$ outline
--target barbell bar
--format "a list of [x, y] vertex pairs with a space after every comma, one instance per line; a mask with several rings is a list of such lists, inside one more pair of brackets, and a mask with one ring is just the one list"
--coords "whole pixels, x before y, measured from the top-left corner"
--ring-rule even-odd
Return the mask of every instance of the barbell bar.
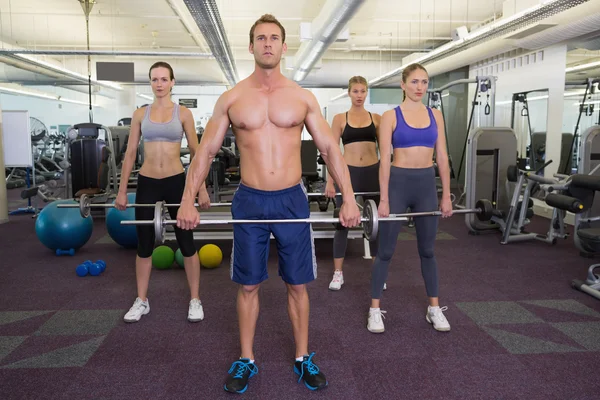
[[[490, 201], [485, 199], [482, 199], [476, 202], [475, 208], [471, 209], [455, 209], [452, 211], [452, 215], [459, 214], [475, 214], [481, 222], [488, 221], [492, 218], [494, 209]], [[405, 219], [417, 217], [442, 216], [442, 211], [427, 211], [425, 212], [417, 212], [393, 214], [389, 214], [389, 216], [384, 218], [380, 218], [380, 220], [387, 218], [405, 218]], [[335, 218], [339, 216], [340, 209], [336, 208], [334, 211], [333, 217]], [[333, 225], [337, 228], [341, 228], [340, 224], [336, 223]]]
[[[86, 194], [82, 194], [79, 200], [78, 204], [59, 204], [57, 208], [79, 208], [82, 218], [87, 218], [90, 214], [91, 208], [115, 208], [115, 204], [103, 203], [91, 203], [90, 197]], [[134, 203], [125, 205], [126, 208], [147, 207], [155, 207], [155, 204], [139, 204]], [[357, 192], [354, 196], [374, 196], [379, 195], [379, 192]], [[222, 203], [210, 203], [210, 207], [231, 206], [232, 203], [228, 202], [224, 202]], [[323, 193], [307, 193], [307, 197], [322, 197], [326, 195]], [[163, 207], [179, 207], [181, 204], [163, 204]], [[198, 202], [193, 205], [199, 207]], [[340, 193], [336, 193], [336, 195], [341, 195]]]
[[[369, 199], [365, 203], [361, 220], [364, 235], [369, 241], [373, 241], [377, 236], [380, 222], [403, 221], [407, 221], [409, 217], [420, 216], [428, 216], [441, 215], [440, 211], [418, 213], [396, 214], [380, 218], [378, 215], [377, 206], [374, 200]], [[262, 220], [222, 219], [223, 220], [200, 219], [200, 225], [218, 225], [241, 224], [274, 224], [297, 223], [308, 223], [312, 224], [321, 223], [340, 223], [339, 218], [334, 217], [330, 218], [283, 219]], [[157, 202], [155, 206], [154, 216], [154, 220], [127, 220], [121, 221], [121, 225], [153, 225], [155, 233], [155, 241], [157, 245], [164, 242], [167, 225], [176, 225], [178, 220], [166, 220], [164, 213], [164, 206], [162, 202]], [[474, 213], [482, 221], [486, 221], [491, 219], [493, 214], [493, 208], [491, 204], [488, 200], [479, 200], [474, 209], [466, 209], [456, 210], [455, 212], [461, 214]]]
[[[308, 223], [312, 224], [323, 223], [339, 223], [339, 218], [306, 218], [304, 219], [277, 219], [265, 220], [223, 219], [219, 220], [209, 219], [200, 219], [200, 225], [219, 225], [242, 224], [276, 224], [299, 223]], [[164, 243], [167, 225], [177, 225], [177, 220], [167, 220], [164, 214], [164, 204], [158, 201], [155, 205], [154, 216], [153, 220], [125, 220], [121, 221], [121, 225], [153, 225], [155, 234], [155, 238], [156, 246]], [[377, 212], [377, 207], [375, 201], [368, 199], [363, 208], [363, 215], [361, 218], [362, 227], [366, 238], [371, 241], [375, 239], [377, 235], [379, 227], [379, 221], [406, 221], [407, 217], [395, 217], [379, 218]]]
[[[57, 208], [79, 208], [81, 216], [86, 219], [90, 214], [91, 208], [115, 208], [115, 204], [103, 203], [91, 203], [89, 196], [84, 193], [80, 198], [78, 204], [61, 204], [57, 205]], [[126, 204], [125, 206], [126, 208], [147, 207], [151, 207], [153, 208], [157, 205], [153, 204], [139, 204], [134, 203], [130, 204]], [[211, 207], [232, 205], [230, 203], [210, 203]], [[163, 207], [179, 207], [181, 204], [163, 204]], [[197, 207], [199, 206], [197, 203], [193, 205]]]

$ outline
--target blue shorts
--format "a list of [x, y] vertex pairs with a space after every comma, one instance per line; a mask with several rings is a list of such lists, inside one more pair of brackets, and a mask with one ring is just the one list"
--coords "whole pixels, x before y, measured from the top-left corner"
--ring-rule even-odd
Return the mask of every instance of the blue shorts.
[[[234, 236], [230, 270], [231, 279], [235, 282], [244, 285], [256, 285], [268, 279], [267, 265], [269, 254], [271, 233], [275, 238], [278, 252], [279, 274], [286, 283], [294, 285], [304, 284], [316, 279], [317, 269], [312, 228], [308, 223], [278, 224], [233, 224]], [[232, 200], [231, 211], [232, 219], [300, 219], [309, 218], [310, 212], [306, 189], [302, 184], [278, 191], [262, 191], [240, 184]]]

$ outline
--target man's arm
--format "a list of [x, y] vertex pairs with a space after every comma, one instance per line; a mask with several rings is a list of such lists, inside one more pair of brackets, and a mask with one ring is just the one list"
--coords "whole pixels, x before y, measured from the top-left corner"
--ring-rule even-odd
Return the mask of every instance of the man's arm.
[[184, 192], [181, 203], [194, 203], [195, 197], [204, 183], [210, 169], [211, 163], [218, 152], [221, 148], [225, 135], [230, 124], [228, 113], [230, 102], [230, 92], [227, 92], [220, 96], [216, 103], [211, 117], [207, 124], [201, 140], [196, 149], [195, 155], [192, 160], [189, 167]]
[[439, 174], [442, 184], [442, 198], [451, 200], [450, 183], [450, 177], [449, 158], [447, 153], [446, 138], [445, 139], [444, 120], [441, 111], [434, 109], [432, 109], [438, 128], [438, 138], [436, 142], [436, 161], [438, 168]]
[[344, 202], [350, 201], [355, 202], [354, 193], [351, 183], [348, 167], [343, 157], [339, 144], [339, 139], [336, 141], [327, 122], [322, 115], [318, 102], [313, 94], [309, 91], [305, 91], [305, 96], [308, 108], [305, 120], [306, 128], [311, 135], [316, 145], [328, 168], [329, 174], [333, 177], [339, 188]]
[[[186, 136], [189, 151], [190, 159], [190, 165], [195, 157], [198, 144], [198, 137], [196, 131], [194, 118], [192, 112], [187, 108], [182, 106], [180, 109], [180, 114], [184, 131]], [[205, 181], [202, 181], [201, 185], [199, 190], [203, 190], [206, 191]]]
[[[340, 114], [337, 115], [333, 117], [331, 129], [334, 139], [338, 145], [339, 147], [339, 142], [341, 137], [342, 131], [342, 127], [340, 119]], [[329, 182], [331, 178], [332, 179], [333, 179], [328, 168], [327, 173], [326, 182]]]
[[180, 116], [182, 123], [183, 129], [185, 133], [190, 153], [190, 163], [194, 157], [198, 143], [198, 139], [195, 128], [193, 115], [191, 111], [185, 107], [181, 106], [180, 109]]

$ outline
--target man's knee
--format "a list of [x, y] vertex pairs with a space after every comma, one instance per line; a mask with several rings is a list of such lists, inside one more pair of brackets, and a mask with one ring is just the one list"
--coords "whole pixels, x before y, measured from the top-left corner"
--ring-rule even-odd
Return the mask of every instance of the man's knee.
[[240, 285], [240, 295], [249, 297], [254, 296], [258, 294], [258, 290], [260, 286], [261, 285], [258, 284], [254, 285]]
[[291, 284], [286, 283], [287, 288], [288, 290], [288, 294], [295, 297], [297, 296], [301, 296], [307, 293], [306, 284], [293, 285]]

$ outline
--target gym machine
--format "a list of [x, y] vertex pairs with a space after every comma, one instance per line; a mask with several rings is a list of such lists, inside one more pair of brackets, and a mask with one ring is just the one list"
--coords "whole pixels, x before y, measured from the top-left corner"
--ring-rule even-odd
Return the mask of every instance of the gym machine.
[[[600, 124], [598, 125], [594, 125], [585, 130], [581, 136], [578, 154], [578, 174], [594, 174], [592, 171], [597, 169], [600, 165]], [[592, 215], [600, 215], [600, 199], [595, 198], [591, 208]]]
[[[480, 127], [471, 131], [467, 139], [465, 183], [465, 205], [466, 209], [473, 208], [478, 199], [485, 198], [490, 200], [496, 211], [496, 216], [500, 215], [499, 211], [507, 215], [511, 202], [507, 182], [507, 176], [506, 172], [510, 166], [515, 164], [517, 152], [517, 138], [515, 132], [510, 128], [504, 127]], [[502, 228], [494, 218], [488, 221], [482, 221], [475, 218], [471, 214], [467, 214], [464, 219], [470, 232], [474, 234], [489, 231], [496, 231]]]
[[510, 166], [507, 171], [507, 180], [516, 183], [509, 209], [507, 214], [501, 213], [492, 219], [499, 224], [502, 232], [501, 244], [531, 240], [535, 239], [550, 244], [555, 244], [558, 239], [565, 239], [569, 237], [564, 225], [565, 211], [554, 207], [549, 229], [545, 235], [531, 232], [525, 232], [524, 228], [528, 223], [530, 218], [534, 216], [532, 195], [538, 192], [543, 194], [542, 198], [546, 201], [549, 184], [553, 194], [562, 194], [563, 187], [570, 177], [557, 175], [553, 178], [549, 178], [539, 175], [539, 172], [553, 161], [549, 160], [535, 171], [520, 170], [517, 165]]
[[[75, 199], [83, 194], [94, 197], [94, 201], [106, 202], [111, 196], [115, 196], [118, 191], [117, 169], [115, 159], [115, 151], [111, 131], [108, 127], [91, 122], [72, 125], [67, 132], [66, 158], [70, 163], [70, 167], [65, 171], [66, 193], [70, 193]], [[100, 131], [104, 131], [104, 140], [100, 139]]]
[[[600, 190], [600, 176], [577, 174], [571, 176], [567, 185], [565, 185], [570, 197], [564, 195], [562, 201], [558, 201], [552, 205], [574, 213], [575, 217], [574, 230], [574, 242], [576, 247], [580, 250], [581, 254], [586, 256], [591, 257], [600, 253], [600, 229], [594, 228], [592, 224], [600, 221], [600, 216], [592, 211], [592, 206], [596, 192]], [[571, 281], [571, 286], [600, 300], [600, 264], [596, 263], [589, 266], [586, 279], [585, 281], [575, 279]]]

